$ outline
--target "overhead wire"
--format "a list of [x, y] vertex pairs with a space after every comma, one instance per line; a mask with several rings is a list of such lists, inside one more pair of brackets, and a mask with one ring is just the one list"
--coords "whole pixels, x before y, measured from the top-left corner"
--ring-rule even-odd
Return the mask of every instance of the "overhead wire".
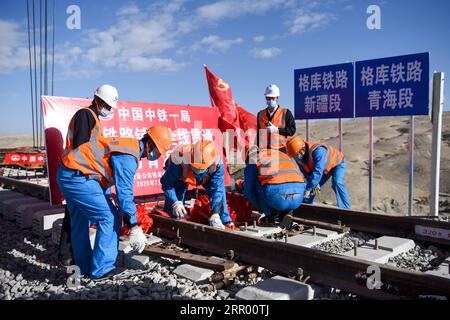
[[[32, 0], [33, 18], [33, 40], [34, 62], [34, 93], [35, 97], [34, 111], [36, 116], [34, 121], [36, 122], [33, 125], [33, 134], [36, 135], [36, 133], [35, 131], [37, 127], [37, 112], [38, 100], [37, 79], [37, 63], [36, 42], [36, 22], [35, 11], [36, 13], [35, 6], [35, 0]], [[37, 139], [38, 137], [36, 136], [36, 145], [35, 143], [33, 147], [37, 147]]]
[[34, 118], [34, 102], [33, 87], [32, 66], [31, 52], [30, 21], [30, 20], [29, 0], [27, 0], [27, 28], [29, 52], [29, 65], [30, 85], [31, 109], [32, 113], [31, 114], [32, 117], [33, 147], [36, 145], [35, 139]]
[[51, 79], [52, 83], [51, 95], [53, 96], [54, 94], [54, 61], [55, 43], [55, 0], [53, 0], [53, 4], [52, 21], [52, 81]]

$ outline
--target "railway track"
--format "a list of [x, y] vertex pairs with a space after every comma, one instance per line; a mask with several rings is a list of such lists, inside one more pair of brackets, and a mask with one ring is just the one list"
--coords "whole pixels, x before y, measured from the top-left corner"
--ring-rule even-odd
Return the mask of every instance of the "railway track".
[[[207, 226], [185, 221], [179, 221], [153, 214], [154, 223], [152, 231], [155, 235], [170, 239], [179, 245], [246, 264], [264, 267], [279, 274], [303, 281], [307, 280], [316, 284], [328, 286], [369, 299], [414, 299], [431, 296], [450, 298], [450, 279], [420, 272], [407, 270], [387, 265], [304, 247], [281, 241], [255, 237], [238, 231], [221, 231]], [[437, 245], [445, 250], [450, 249], [450, 223], [415, 217], [399, 217], [325, 207], [303, 205], [294, 212], [294, 221], [302, 225], [318, 227], [339, 232], [358, 231], [381, 235], [404, 237], [429, 244]], [[48, 201], [48, 187], [4, 177], [0, 177], [0, 186], [18, 191]], [[373, 268], [378, 268], [382, 285], [375, 289], [368, 288], [367, 281], [372, 275]], [[191, 193], [191, 197], [196, 195]]]

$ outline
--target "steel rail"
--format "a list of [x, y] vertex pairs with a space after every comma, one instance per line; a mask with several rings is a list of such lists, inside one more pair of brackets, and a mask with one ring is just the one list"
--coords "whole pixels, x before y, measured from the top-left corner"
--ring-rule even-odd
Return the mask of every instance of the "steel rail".
[[392, 216], [383, 214], [349, 210], [331, 207], [302, 204], [302, 206], [295, 210], [294, 217], [321, 221], [327, 223], [336, 224], [340, 223], [351, 228], [351, 229], [370, 233], [396, 236], [410, 238], [416, 240], [450, 246], [450, 223], [448, 222], [426, 219], [420, 217], [398, 216]]
[[0, 176], [0, 185], [2, 188], [9, 189], [25, 194], [33, 196], [43, 200], [49, 201], [50, 198], [49, 193], [49, 187], [47, 186], [37, 184], [19, 180], [7, 177]]
[[[235, 232], [218, 230], [201, 224], [177, 220], [153, 214], [154, 223], [152, 231], [157, 235], [177, 240], [179, 244], [198, 249], [215, 255], [232, 257], [236, 260], [246, 263], [264, 267], [286, 276], [309, 276], [314, 283], [330, 286], [370, 299], [414, 299], [420, 296], [436, 295], [450, 298], [450, 279], [414, 271], [410, 271], [354, 258], [303, 247], [279, 241], [258, 238]], [[369, 266], [379, 267], [382, 285], [380, 289], [369, 290], [365, 280], [373, 274], [367, 274]]]

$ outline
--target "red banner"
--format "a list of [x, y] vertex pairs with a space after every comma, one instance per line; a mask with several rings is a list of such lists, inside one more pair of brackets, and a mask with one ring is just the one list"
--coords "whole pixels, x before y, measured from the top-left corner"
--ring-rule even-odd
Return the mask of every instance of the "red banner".
[[[140, 139], [146, 132], [147, 128], [158, 124], [165, 125], [171, 130], [174, 141], [171, 151], [178, 145], [194, 143], [200, 139], [213, 140], [219, 152], [223, 153], [223, 136], [218, 127], [219, 113], [216, 108], [136, 102], [119, 101], [117, 109], [106, 118], [100, 117], [103, 128], [103, 136], [108, 137], [132, 137]], [[89, 106], [92, 100], [88, 99], [42, 96], [48, 164], [48, 170], [52, 204], [60, 204], [63, 199], [56, 182], [56, 173], [63, 152], [68, 125], [75, 112], [81, 108]], [[164, 171], [164, 163], [166, 159], [161, 158], [155, 162], [144, 159], [140, 163], [134, 182], [134, 195], [138, 196], [162, 193], [160, 179]], [[226, 172], [225, 177], [225, 184], [230, 186], [230, 177]], [[226, 160], [224, 156], [224, 164], [226, 170]]]
[[218, 108], [221, 116], [220, 129], [225, 132], [231, 133], [233, 138], [228, 140], [230, 144], [226, 149], [236, 151], [240, 150], [243, 151], [244, 146], [254, 143], [257, 131], [257, 120], [255, 115], [247, 111], [233, 100], [231, 86], [213, 73], [204, 65], [211, 101], [212, 106]]
[[45, 164], [45, 154], [43, 153], [7, 153], [4, 159], [3, 164], [8, 165], [19, 165], [27, 167], [34, 167], [41, 166]]

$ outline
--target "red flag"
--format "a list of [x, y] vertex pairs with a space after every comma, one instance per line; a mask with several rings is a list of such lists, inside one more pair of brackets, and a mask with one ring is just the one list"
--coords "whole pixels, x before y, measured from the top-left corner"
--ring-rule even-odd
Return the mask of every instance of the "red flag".
[[230, 149], [234, 151], [247, 145], [253, 142], [256, 135], [257, 127], [257, 123], [256, 116], [246, 110], [235, 102], [232, 97], [232, 93], [230, 85], [214, 74], [204, 65], [209, 89], [212, 106], [218, 108], [221, 115], [219, 126], [223, 133], [229, 129], [236, 130], [241, 129], [244, 133], [235, 135], [234, 142]]

